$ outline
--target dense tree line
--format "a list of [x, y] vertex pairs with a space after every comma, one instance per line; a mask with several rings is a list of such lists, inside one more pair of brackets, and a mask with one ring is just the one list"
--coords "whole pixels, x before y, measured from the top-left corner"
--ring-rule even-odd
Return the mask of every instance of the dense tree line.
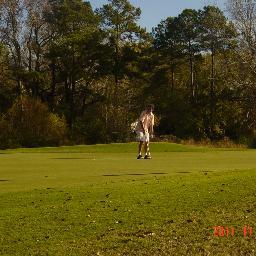
[[200, 10], [186, 9], [176, 17], [169, 17], [161, 22], [149, 33], [137, 24], [142, 11], [135, 7], [127, 0], [111, 0], [100, 8], [93, 11], [90, 2], [79, 0], [2, 0], [0, 4], [0, 100], [1, 128], [0, 141], [1, 147], [51, 145], [63, 144], [69, 141], [76, 143], [104, 143], [131, 140], [130, 123], [135, 120], [142, 109], [148, 102], [156, 104], [157, 134], [171, 134], [181, 138], [207, 139], [218, 140], [227, 137], [235, 141], [248, 143], [254, 140], [256, 128], [256, 6], [255, 0], [227, 0], [227, 16], [216, 6], [206, 6]]

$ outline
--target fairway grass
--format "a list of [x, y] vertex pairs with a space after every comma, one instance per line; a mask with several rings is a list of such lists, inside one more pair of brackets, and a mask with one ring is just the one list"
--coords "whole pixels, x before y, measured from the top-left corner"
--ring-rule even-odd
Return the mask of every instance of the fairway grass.
[[[166, 143], [156, 143], [152, 145], [153, 160], [136, 160], [136, 143], [123, 144], [10, 150], [0, 151], [0, 255], [142, 255], [255, 255], [256, 249], [256, 173], [256, 151], [243, 149], [219, 149], [188, 146]], [[234, 235], [219, 237], [214, 236], [214, 226], [223, 226], [235, 231]], [[244, 226], [253, 228], [252, 235], [244, 237]]]

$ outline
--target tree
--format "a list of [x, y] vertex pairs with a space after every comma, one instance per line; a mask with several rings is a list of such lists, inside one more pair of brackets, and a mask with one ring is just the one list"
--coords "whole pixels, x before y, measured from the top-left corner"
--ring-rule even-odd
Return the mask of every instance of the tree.
[[24, 26], [24, 34], [25, 40], [23, 48], [24, 59], [24, 63], [23, 80], [26, 88], [29, 93], [34, 96], [37, 97], [45, 98], [46, 91], [48, 90], [48, 86], [50, 78], [49, 73], [48, 61], [45, 57], [46, 52], [48, 51], [49, 45], [52, 39], [52, 31], [50, 28], [50, 26], [45, 19], [44, 14], [49, 11], [50, 7], [48, 0], [38, 1], [40, 0], [25, 0], [26, 18]]
[[213, 138], [214, 134], [215, 116], [216, 106], [217, 102], [216, 95], [216, 83], [218, 82], [216, 78], [215, 57], [217, 54], [222, 52], [227, 51], [235, 46], [235, 40], [236, 32], [232, 23], [227, 21], [227, 19], [219, 8], [212, 6], [207, 6], [201, 11], [199, 11], [200, 17], [200, 32], [201, 48], [206, 54], [210, 52], [211, 56], [211, 73], [209, 77], [210, 81], [210, 109], [208, 122], [209, 124], [209, 136]]
[[16, 82], [9, 78], [12, 78], [13, 74], [10, 69], [9, 64], [9, 54], [8, 50], [6, 46], [2, 44], [0, 44], [0, 115], [5, 112], [11, 107], [16, 95]]
[[114, 54], [113, 61], [114, 63], [113, 68], [113, 72], [115, 80], [115, 94], [117, 97], [117, 93], [119, 81], [125, 75], [121, 72], [123, 68], [122, 66], [122, 51], [129, 43], [137, 41], [141, 39], [143, 34], [145, 34], [145, 30], [141, 29], [136, 23], [140, 17], [141, 13], [140, 8], [136, 8], [130, 4], [129, 0], [109, 0], [109, 4], [104, 5], [103, 7], [97, 10], [97, 12], [100, 16], [102, 20], [102, 27], [108, 34], [107, 40], [109, 44], [113, 49]]
[[101, 41], [102, 39], [98, 24], [98, 19], [94, 14], [90, 4], [81, 0], [63, 1], [51, 1], [51, 12], [46, 14], [46, 18], [53, 28], [54, 32], [54, 40], [51, 42], [47, 56], [51, 64], [50, 66], [52, 70], [52, 94], [55, 94], [57, 81], [63, 85], [64, 97], [61, 99], [67, 119], [68, 123], [71, 129], [78, 113], [78, 105], [75, 105], [76, 99], [79, 99], [79, 93], [81, 93], [82, 98], [88, 97], [89, 88], [88, 86], [94, 79], [100, 68], [99, 61], [101, 50]]
[[250, 128], [250, 133], [255, 136], [256, 132], [256, 119], [255, 112], [256, 106], [255, 102], [256, 94], [256, 30], [256, 4], [254, 0], [227, 0], [227, 9], [234, 24], [238, 32], [238, 46], [235, 50], [235, 54], [234, 63], [232, 63], [233, 69], [236, 68], [235, 79], [233, 79], [233, 83], [236, 87], [236, 90], [241, 92], [240, 95], [241, 101], [243, 108], [243, 115], [245, 118], [245, 125]]
[[175, 85], [175, 71], [177, 67], [184, 55], [182, 51], [182, 44], [180, 40], [179, 39], [179, 34], [177, 21], [178, 22], [177, 18], [171, 17], [170, 17], [165, 20], [161, 22], [160, 23], [157, 27], [153, 29], [154, 45], [155, 49], [160, 53], [159, 59], [160, 58], [166, 63], [167, 61], [167, 66], [170, 66], [171, 72], [171, 91], [173, 94], [173, 92]]
[[0, 4], [0, 11], [1, 15], [0, 26], [0, 36], [2, 41], [8, 48], [11, 54], [11, 65], [13, 68], [13, 74], [16, 81], [16, 95], [20, 95], [22, 91], [21, 74], [23, 67], [23, 63], [22, 52], [24, 40], [24, 33], [22, 33], [25, 18], [24, 1], [22, 0], [3, 0]]
[[195, 56], [201, 53], [199, 38], [200, 33], [199, 30], [199, 16], [198, 11], [190, 9], [185, 9], [177, 18], [178, 33], [179, 39], [181, 42], [183, 47], [182, 50], [185, 55], [188, 56], [190, 68], [190, 80], [191, 100], [194, 101], [196, 89], [194, 76]]
[[110, 138], [114, 139], [116, 141], [124, 140], [127, 135], [129, 124], [129, 118], [132, 106], [139, 90], [141, 76], [139, 74], [139, 63], [142, 59], [142, 53], [147, 47], [148, 36], [145, 31], [145, 29], [140, 28], [137, 24], [138, 19], [140, 18], [141, 10], [131, 5], [131, 3], [127, 0], [109, 0], [109, 3], [96, 11], [101, 19], [101, 29], [106, 33], [105, 42], [108, 46], [110, 51], [109, 62], [110, 71], [105, 84], [105, 92], [106, 100], [104, 106], [105, 126]]

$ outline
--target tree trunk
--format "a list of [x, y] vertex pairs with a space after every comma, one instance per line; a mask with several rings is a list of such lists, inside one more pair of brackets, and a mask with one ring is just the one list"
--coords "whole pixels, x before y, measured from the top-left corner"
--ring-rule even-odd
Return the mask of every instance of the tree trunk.
[[195, 95], [194, 84], [194, 65], [192, 53], [190, 55], [190, 80], [191, 92], [191, 96], [193, 100]]
[[70, 127], [72, 131], [73, 127], [73, 124], [75, 119], [74, 108], [74, 103], [75, 87], [75, 82], [73, 76], [71, 79], [71, 88], [70, 103]]
[[117, 100], [118, 98], [118, 93], [119, 77], [119, 28], [117, 24], [116, 28], [116, 32], [115, 45], [115, 65], [114, 70], [115, 82], [114, 95], [114, 99]]
[[194, 87], [194, 59], [193, 61], [194, 55], [191, 48], [191, 44], [189, 41], [189, 54], [190, 70], [190, 80], [191, 94], [192, 102], [194, 99], [195, 94]]
[[173, 95], [173, 93], [175, 85], [175, 74], [174, 70], [175, 70], [173, 66], [172, 65], [171, 72], [171, 95]]
[[215, 138], [214, 137], [213, 131], [214, 129], [214, 121], [215, 103], [215, 78], [214, 57], [215, 53], [214, 52], [214, 48], [212, 48], [211, 59], [211, 80], [210, 97], [210, 125], [211, 139]]
[[70, 99], [70, 125], [71, 131], [73, 128], [73, 123], [75, 119], [74, 106], [74, 99], [76, 88], [75, 64], [75, 52], [74, 45], [72, 45], [73, 52], [72, 57], [72, 67], [70, 79], [71, 84], [71, 89], [70, 94], [71, 92]]
[[54, 60], [52, 60], [52, 62], [50, 66], [51, 72], [51, 77], [52, 79], [51, 84], [50, 101], [50, 107], [51, 111], [54, 111], [55, 105], [55, 101], [56, 85], [56, 65]]

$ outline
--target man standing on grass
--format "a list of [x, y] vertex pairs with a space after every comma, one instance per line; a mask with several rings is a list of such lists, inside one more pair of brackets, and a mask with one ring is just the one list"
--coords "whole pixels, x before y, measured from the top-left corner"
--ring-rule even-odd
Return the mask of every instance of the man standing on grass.
[[142, 112], [139, 118], [138, 123], [136, 127], [136, 133], [138, 138], [139, 144], [138, 155], [137, 159], [142, 159], [142, 147], [144, 143], [145, 156], [144, 159], [151, 159], [151, 155], [149, 149], [149, 138], [154, 136], [153, 135], [154, 129], [153, 131], [154, 123], [154, 115], [153, 113], [154, 109], [154, 105], [151, 104], [147, 106], [146, 110]]

